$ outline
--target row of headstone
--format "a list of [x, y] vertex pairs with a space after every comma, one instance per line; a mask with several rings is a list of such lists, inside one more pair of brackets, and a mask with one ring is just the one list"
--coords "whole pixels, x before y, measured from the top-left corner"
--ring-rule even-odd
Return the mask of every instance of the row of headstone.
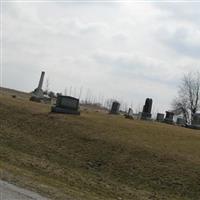
[[[58, 95], [55, 106], [52, 106], [51, 111], [54, 112], [59, 113], [76, 114], [80, 115], [79, 104], [79, 99], [69, 96]], [[44, 100], [45, 98], [42, 88], [44, 80], [45, 73], [46, 72], [42, 71], [38, 86], [32, 93], [30, 100], [33, 101], [40, 102]], [[141, 114], [141, 119], [146, 120], [151, 119], [152, 114], [151, 113], [153, 101], [151, 98], [147, 98], [143, 107], [143, 110]], [[164, 122], [172, 124], [174, 123], [173, 119], [174, 117], [174, 113], [169, 111], [166, 111], [166, 117], [165, 115], [161, 113], [157, 113], [157, 118], [155, 119], [159, 122]], [[194, 128], [200, 128], [200, 113], [196, 113], [193, 117], [191, 127]], [[115, 100], [112, 104], [111, 111], [110, 109], [110, 114], [119, 114], [120, 103], [116, 101]], [[176, 121], [177, 126], [178, 125], [185, 125], [186, 123], [184, 119], [179, 117], [178, 117]], [[127, 114], [125, 114], [125, 117], [128, 118], [133, 119], [133, 111], [130, 107], [129, 110]]]
[[173, 122], [174, 113], [172, 112], [166, 111], [166, 116], [162, 113], [157, 113], [156, 121], [161, 122], [165, 122], [170, 124], [174, 123]]
[[[56, 105], [51, 108], [51, 111], [54, 112], [61, 113], [76, 114], [80, 114], [79, 107], [79, 99], [73, 97], [60, 95], [61, 96], [58, 96], [56, 101]], [[33, 101], [40, 102], [44, 100], [45, 99], [43, 90], [42, 89], [43, 84], [44, 80], [45, 73], [46, 72], [42, 71], [38, 86], [32, 93], [30, 100]], [[151, 118], [152, 100], [152, 99], [147, 98], [144, 106], [143, 109], [142, 115], [142, 119], [147, 119]], [[111, 111], [110, 109], [110, 114], [119, 114], [120, 103], [116, 101], [115, 100], [112, 104]], [[126, 115], [127, 118], [133, 118], [133, 111], [130, 107], [129, 110], [127, 114]]]
[[[52, 112], [66, 113], [69, 114], [80, 114], [79, 107], [79, 99], [73, 98], [75, 97], [65, 96], [58, 96], [56, 103], [56, 104], [57, 105], [52, 107]], [[141, 115], [141, 119], [142, 119], [146, 120], [151, 119], [151, 115], [152, 103], [153, 103], [152, 99], [147, 98], [144, 105], [142, 114]], [[156, 120], [160, 122], [166, 122], [164, 123], [174, 124], [174, 113], [169, 111], [166, 111], [166, 115], [164, 116], [165, 115], [161, 113], [157, 113], [157, 117]], [[112, 104], [111, 111], [110, 109], [110, 114], [118, 114], [120, 113], [119, 108], [120, 110], [120, 103], [116, 101], [115, 100]], [[200, 128], [200, 114], [195, 114], [193, 118], [192, 125], [194, 127]], [[176, 121], [176, 124], [179, 125], [185, 125], [185, 121], [183, 118], [179, 117], [178, 117]], [[129, 110], [127, 114], [125, 114], [125, 117], [131, 119], [133, 119], [133, 111], [130, 107]]]
[[[141, 115], [141, 119], [148, 120], [146, 119], [151, 119], [151, 113], [153, 100], [149, 98], [147, 98], [145, 102], [145, 105], [143, 107], [143, 111]], [[112, 104], [110, 112], [110, 114], [119, 114], [120, 103], [116, 101], [115, 100]], [[129, 107], [128, 113], [125, 114], [125, 117], [128, 118], [132, 119], [133, 117], [133, 110], [130, 108]]]
[[[166, 116], [163, 116], [165, 115], [161, 113], [157, 113], [157, 116], [156, 121], [161, 122], [170, 123], [168, 124], [173, 124], [174, 122], [174, 113], [169, 111], [166, 111]], [[180, 117], [179, 116], [176, 120], [176, 124], [182, 126], [186, 124], [186, 120], [185, 122], [184, 118]]]

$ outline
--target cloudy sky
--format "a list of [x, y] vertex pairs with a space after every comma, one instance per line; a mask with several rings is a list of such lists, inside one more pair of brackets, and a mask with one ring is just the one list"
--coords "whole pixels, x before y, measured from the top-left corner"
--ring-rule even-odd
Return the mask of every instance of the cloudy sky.
[[37, 87], [41, 71], [45, 71], [50, 83], [50, 89], [59, 92], [63, 92], [71, 87], [74, 95], [77, 95], [79, 89], [83, 87], [83, 97], [88, 91], [95, 97], [114, 98], [125, 101], [135, 109], [143, 105], [146, 97], [153, 97], [153, 107], [155, 112], [163, 112], [170, 107], [171, 101], [175, 97], [180, 80], [184, 73], [200, 69], [200, 2], [187, 3], [181, 2], [174, 3], [166, 2], [138, 2], [122, 1], [118, 2], [82, 1], [45, 1], [41, 2], [15, 1], [4, 1], [2, 5], [2, 29], [3, 33], [2, 42], [3, 49], [1, 86], [26, 91], [30, 91]]

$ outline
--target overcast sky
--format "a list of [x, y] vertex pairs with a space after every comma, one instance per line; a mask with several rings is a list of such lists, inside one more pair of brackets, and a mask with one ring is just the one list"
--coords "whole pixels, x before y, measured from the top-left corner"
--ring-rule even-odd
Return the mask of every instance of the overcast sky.
[[118, 99], [125, 101], [130, 105], [132, 103], [134, 109], [143, 105], [146, 97], [153, 98], [153, 105], [154, 111], [164, 112], [166, 109], [170, 109], [171, 100], [176, 96], [178, 85], [183, 74], [189, 71], [200, 69], [200, 3], [185, 3], [181, 2], [177, 3], [133, 2], [115, 2], [105, 3], [84, 1], [80, 2], [52, 2], [11, 2], [7, 1], [3, 3], [2, 11], [3, 15], [3, 49], [2, 86], [25, 91], [30, 91], [37, 87], [41, 71], [45, 71], [50, 83], [50, 89], [59, 92], [64, 92], [64, 88], [76, 88], [76, 94], [81, 86], [85, 94], [89, 87], [92, 95]]

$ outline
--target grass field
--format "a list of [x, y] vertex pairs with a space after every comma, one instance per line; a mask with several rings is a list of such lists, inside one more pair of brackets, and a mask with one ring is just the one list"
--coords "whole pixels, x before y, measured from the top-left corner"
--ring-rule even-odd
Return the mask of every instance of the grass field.
[[0, 162], [1, 178], [13, 182], [17, 184], [37, 191], [53, 199], [65, 199], [102, 200], [108, 199], [111, 200], [161, 200], [196, 200], [200, 199], [200, 131], [187, 129], [175, 126], [159, 123], [125, 119], [121, 116], [113, 116], [102, 112], [88, 111], [83, 111], [80, 116], [53, 114], [49, 113], [50, 105], [41, 104], [28, 101], [28, 98], [12, 98], [10, 95], [0, 94]]

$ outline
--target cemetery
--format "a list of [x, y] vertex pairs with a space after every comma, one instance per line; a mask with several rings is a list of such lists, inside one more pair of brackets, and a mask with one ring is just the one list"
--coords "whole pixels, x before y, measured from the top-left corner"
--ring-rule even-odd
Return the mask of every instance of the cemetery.
[[[137, 118], [142, 120], [153, 121], [161, 122], [173, 125], [176, 125], [188, 128], [199, 129], [200, 129], [200, 127], [199, 114], [197, 113], [194, 117], [192, 121], [191, 125], [188, 125], [183, 117], [177, 116], [176, 121], [174, 117], [175, 115], [176, 114], [172, 111], [166, 111], [166, 114], [160, 113], [156, 113], [156, 117], [152, 118], [152, 113], [153, 100], [150, 98], [146, 98], [145, 103], [143, 107], [142, 112], [138, 113], [134, 113], [132, 108], [129, 108], [128, 111], [121, 111], [120, 108], [120, 104], [121, 103], [116, 100], [112, 101], [110, 109], [109, 114], [117, 115], [122, 114], [128, 119], [132, 119]], [[51, 107], [51, 112], [54, 113], [71, 114], [80, 115], [80, 106], [79, 99], [75, 97], [58, 94], [57, 98], [52, 98], [44, 94], [44, 92], [42, 88], [44, 80], [45, 73], [46, 72], [42, 71], [38, 86], [32, 93], [30, 99], [30, 101], [41, 102], [54, 102], [54, 103]], [[106, 111], [108, 108], [101, 108], [101, 105], [98, 101], [93, 107], [97, 109], [97, 111], [99, 107], [102, 110]], [[92, 104], [91, 104], [86, 101], [86, 104], [83, 105], [87, 106], [92, 107]], [[13, 98], [16, 98], [16, 95], [12, 95]]]
[[[45, 187], [49, 187], [56, 181], [62, 184], [53, 187], [60, 192], [53, 193], [45, 190], [41, 191], [46, 195], [55, 198], [63, 199], [85, 195], [84, 200], [102, 199], [107, 199], [113, 196], [116, 198], [123, 196], [124, 199], [134, 199], [136, 194], [140, 200], [140, 192], [135, 191], [133, 183], [145, 191], [144, 195], [147, 200], [154, 193], [154, 187], [157, 188], [156, 198], [160, 199], [164, 198], [171, 199], [171, 193], [176, 198], [182, 197], [182, 193], [185, 193], [188, 199], [197, 199], [200, 195], [200, 187], [196, 182], [199, 176], [197, 172], [199, 165], [195, 158], [200, 156], [199, 151], [196, 151], [200, 144], [200, 135], [198, 131], [200, 128], [200, 114], [196, 113], [193, 117], [190, 125], [188, 125], [182, 116], [175, 111], [167, 109], [166, 114], [153, 112], [153, 98], [147, 98], [141, 111], [136, 113], [131, 106], [126, 110], [124, 110], [122, 103], [114, 99], [108, 101], [105, 107], [101, 107], [101, 103], [97, 102], [84, 101], [72, 95], [59, 93], [55, 96], [47, 97], [42, 89], [43, 85], [45, 72], [42, 71], [38, 86], [32, 93], [21, 93], [18, 91], [3, 89], [0, 98], [0, 103], [2, 128], [0, 132], [0, 146], [2, 147], [0, 159], [0, 170], [2, 167], [2, 174], [12, 173], [12, 166], [21, 168], [19, 173], [24, 174], [32, 166], [28, 176], [24, 175], [28, 181], [27, 184], [30, 188], [30, 178], [31, 180], [31, 187], [37, 190], [39, 184], [47, 184]], [[51, 180], [48, 184], [43, 180], [34, 180], [35, 174], [44, 174], [45, 179]], [[130, 191], [114, 189], [120, 186], [124, 188], [124, 183]], [[176, 183], [177, 179], [183, 185], [185, 189], [181, 188]], [[17, 178], [16, 183], [21, 184], [21, 178]], [[150, 189], [146, 189], [146, 183], [148, 183]], [[82, 194], [77, 194], [74, 189], [80, 192]], [[98, 190], [94, 184], [98, 183]], [[115, 181], [117, 175], [119, 182]], [[90, 193], [84, 193], [87, 189]], [[192, 161], [187, 160], [189, 156]], [[165, 167], [170, 165], [170, 169]], [[169, 184], [170, 181], [175, 184]], [[112, 191], [109, 187], [113, 187]]]
[[[134, 189], [135, 185], [145, 191], [143, 194], [146, 199], [155, 194], [157, 199], [171, 199], [172, 195], [176, 198], [182, 198], [183, 192], [188, 199], [197, 199], [200, 195], [200, 187], [197, 183], [199, 176], [198, 172], [199, 166], [199, 161], [195, 159], [200, 156], [198, 149], [200, 144], [200, 135], [198, 130], [184, 128], [180, 126], [173, 126], [169, 124], [174, 116], [171, 111], [167, 111], [165, 116], [161, 112], [156, 116], [155, 121], [162, 122], [167, 121], [167, 123], [159, 123], [149, 120], [152, 115], [151, 109], [153, 100], [145, 100], [145, 104], [143, 109], [142, 120], [126, 120], [119, 110], [119, 103], [110, 104], [112, 109], [103, 112], [97, 112], [93, 109], [86, 112], [79, 103], [79, 99], [63, 95], [57, 97], [56, 105], [54, 105], [29, 101], [30, 94], [22, 94], [15, 92], [16, 98], [12, 98], [12, 91], [7, 94], [5, 93], [0, 95], [1, 122], [0, 141], [1, 154], [0, 159], [0, 168], [5, 179], [9, 175], [10, 179], [14, 178], [16, 183], [22, 184], [21, 174], [23, 177], [23, 181], [27, 180], [26, 184], [36, 190], [41, 183], [47, 188], [55, 187], [53, 191], [39, 188], [45, 195], [55, 199], [63, 199], [78, 197], [89, 200], [95, 199], [108, 199], [112, 196], [115, 198], [122, 197], [125, 199], [133, 199], [137, 196], [139, 200], [141, 193]], [[198, 127], [199, 121], [199, 115], [195, 115], [192, 126]], [[131, 119], [134, 114], [131, 108], [127, 112], [127, 118]], [[123, 188], [125, 184], [128, 189], [128, 194], [126, 190], [117, 188]], [[51, 111], [61, 113], [55, 116]], [[180, 119], [177, 119], [179, 125], [183, 123]], [[12, 177], [12, 171], [15, 171], [15, 177]], [[145, 188], [147, 183], [151, 189]], [[180, 187], [177, 181], [184, 186]], [[41, 173], [43, 178], [39, 179]], [[98, 183], [98, 188], [94, 185]], [[156, 187], [156, 195], [154, 189]], [[114, 114], [107, 114], [111, 112]]]
[[179, 0], [175, 1], [165, 0], [112, 0], [108, 1], [100, 0], [95, 1], [89, 0], [2, 0], [0, 4], [1, 16], [0, 91], [0, 200], [188, 200], [200, 200], [200, 19], [200, 0]]

